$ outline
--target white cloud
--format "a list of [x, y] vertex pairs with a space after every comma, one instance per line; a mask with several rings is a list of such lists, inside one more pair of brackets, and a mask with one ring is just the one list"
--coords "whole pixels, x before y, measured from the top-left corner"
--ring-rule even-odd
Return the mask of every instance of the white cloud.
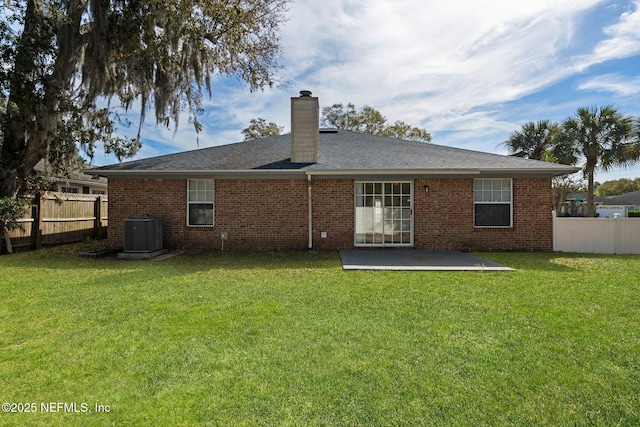
[[640, 54], [640, 0], [635, 0], [629, 3], [630, 9], [621, 14], [618, 22], [602, 29], [602, 33], [608, 37], [598, 42], [591, 53], [584, 55], [579, 55], [572, 59], [573, 67], [576, 72], [582, 72], [591, 66], [613, 60], [622, 59]]
[[630, 78], [615, 73], [611, 73], [595, 77], [586, 81], [577, 87], [581, 90], [593, 90], [613, 93], [619, 96], [631, 96], [640, 94], [640, 77]]
[[640, 1], [636, 0], [634, 3], [636, 10], [627, 12], [621, 15], [619, 22], [605, 29], [604, 32], [609, 38], [600, 42], [594, 51], [594, 61], [600, 62], [613, 59], [623, 58], [640, 53]]
[[426, 2], [413, 0], [395, 1], [372, 0], [365, 2], [331, 2], [327, 9], [324, 3], [302, 2], [293, 7], [292, 24], [286, 27], [283, 36], [288, 70], [294, 74], [294, 84], [307, 86], [311, 83], [315, 92], [325, 104], [347, 101], [375, 106], [388, 117], [431, 126], [437, 123], [442, 125], [458, 123], [457, 117], [479, 106], [511, 101], [567, 76], [572, 70], [559, 60], [560, 53], [572, 44], [573, 21], [601, 1], [539, 1], [535, 2], [473, 1]]

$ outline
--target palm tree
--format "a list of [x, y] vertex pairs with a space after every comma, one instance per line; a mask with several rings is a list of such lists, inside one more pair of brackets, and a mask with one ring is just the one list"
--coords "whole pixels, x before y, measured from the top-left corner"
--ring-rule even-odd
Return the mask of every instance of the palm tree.
[[[514, 156], [530, 159], [558, 162], [558, 160], [554, 153], [557, 151], [557, 146], [562, 126], [549, 120], [540, 120], [537, 122], [529, 122], [523, 125], [521, 131], [514, 131], [508, 140], [503, 143], [507, 148], [510, 154]], [[576, 191], [580, 183], [573, 178], [566, 176], [552, 178], [553, 196], [553, 206], [556, 211], [560, 212], [565, 200], [570, 193]]]
[[609, 170], [614, 167], [619, 166], [625, 167], [631, 165], [640, 159], [640, 141], [637, 134], [634, 130], [634, 121], [632, 117], [622, 115], [617, 109], [611, 106], [606, 106], [599, 108], [593, 106], [588, 108], [579, 108], [575, 116], [567, 119], [563, 124], [559, 142], [554, 149], [554, 154], [561, 163], [576, 164], [580, 161], [584, 161], [583, 172], [588, 181], [587, 190], [587, 216], [591, 217], [595, 216], [594, 195], [594, 174], [596, 169]]
[[507, 148], [511, 155], [530, 159], [541, 160], [545, 153], [553, 149], [560, 127], [559, 125], [548, 120], [540, 120], [536, 123], [531, 121], [522, 126], [522, 130], [513, 132], [509, 139], [503, 143]]

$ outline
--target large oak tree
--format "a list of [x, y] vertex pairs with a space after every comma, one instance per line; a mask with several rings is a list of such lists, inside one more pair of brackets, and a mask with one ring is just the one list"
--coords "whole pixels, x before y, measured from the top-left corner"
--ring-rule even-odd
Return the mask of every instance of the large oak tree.
[[412, 126], [402, 121], [397, 121], [392, 124], [387, 124], [387, 119], [377, 110], [369, 106], [364, 106], [360, 110], [356, 110], [355, 105], [349, 102], [345, 107], [341, 102], [322, 109], [322, 115], [321, 124], [326, 127], [348, 130], [365, 133], [422, 142], [431, 142], [431, 134], [425, 129]]
[[13, 197], [38, 161], [47, 158], [55, 167], [60, 167], [80, 149], [90, 155], [101, 142], [106, 152], [121, 158], [132, 155], [139, 147], [140, 136], [130, 139], [120, 137], [113, 131], [120, 118], [116, 112], [140, 107], [141, 123], [151, 106], [158, 124], [177, 126], [180, 113], [185, 110], [197, 131], [202, 128], [197, 119], [203, 94], [211, 95], [211, 82], [214, 75], [232, 75], [247, 83], [252, 91], [271, 85], [276, 81], [275, 73], [278, 68], [279, 48], [278, 27], [283, 22], [288, 0], [10, 0], [2, 13], [0, 25], [0, 197]]
[[241, 132], [244, 136], [244, 140], [246, 141], [254, 139], [263, 138], [280, 135], [284, 128], [282, 126], [278, 126], [275, 122], [268, 122], [268, 124], [264, 118], [259, 118], [255, 119], [251, 119], [249, 127], [244, 128]]

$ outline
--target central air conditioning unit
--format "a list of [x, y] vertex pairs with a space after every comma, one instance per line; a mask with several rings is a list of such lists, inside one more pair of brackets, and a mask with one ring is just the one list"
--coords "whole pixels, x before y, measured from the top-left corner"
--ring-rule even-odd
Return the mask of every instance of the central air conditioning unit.
[[140, 217], [127, 219], [124, 220], [124, 252], [154, 252], [163, 249], [162, 223], [162, 219], [145, 215]]

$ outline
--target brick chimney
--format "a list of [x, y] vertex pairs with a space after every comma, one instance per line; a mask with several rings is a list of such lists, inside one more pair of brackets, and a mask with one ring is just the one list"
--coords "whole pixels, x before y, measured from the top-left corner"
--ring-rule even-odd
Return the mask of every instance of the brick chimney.
[[304, 90], [300, 92], [300, 97], [291, 98], [291, 161], [294, 163], [317, 163], [318, 159], [319, 133], [319, 103], [317, 97], [312, 97], [312, 91]]

